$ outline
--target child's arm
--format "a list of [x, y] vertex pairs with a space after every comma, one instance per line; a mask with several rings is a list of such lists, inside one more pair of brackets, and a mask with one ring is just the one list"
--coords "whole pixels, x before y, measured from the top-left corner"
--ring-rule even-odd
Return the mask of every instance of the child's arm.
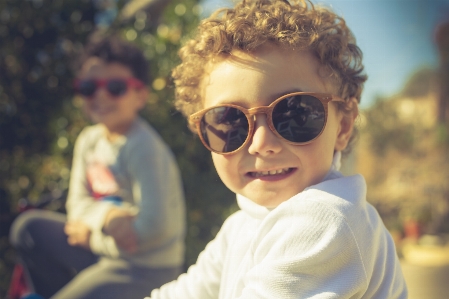
[[148, 138], [143, 137], [136, 140], [134, 139], [127, 149], [126, 156], [126, 161], [127, 171], [131, 177], [134, 200], [139, 206], [139, 212], [136, 216], [134, 226], [139, 242], [139, 250], [160, 250], [157, 248], [164, 248], [169, 251], [171, 244], [184, 242], [185, 222], [185, 216], [184, 197], [181, 179], [178, 167], [174, 158], [170, 150], [163, 142], [157, 134]]
[[72, 222], [67, 222], [64, 228], [64, 231], [67, 235], [67, 240], [70, 245], [75, 246], [83, 247], [84, 248], [90, 250], [90, 241], [91, 231], [90, 229], [84, 222], [80, 221], [70, 221]]
[[[196, 263], [189, 268], [187, 273], [183, 274], [176, 280], [162, 286], [161, 288], [153, 290], [151, 294], [151, 299], [216, 299], [220, 297], [223, 280], [223, 270], [226, 264], [230, 262], [226, 258], [229, 246], [232, 246], [232, 231], [238, 229], [232, 225], [232, 219], [235, 215], [231, 215], [224, 223], [220, 230], [212, 241], [208, 243], [206, 247], [200, 254]], [[150, 297], [145, 298], [150, 299]]]
[[125, 210], [117, 208], [112, 208], [108, 213], [105, 220], [105, 223], [103, 227], [103, 231], [107, 234], [113, 237], [117, 246], [129, 253], [133, 253], [136, 252], [138, 244], [137, 241], [137, 236], [134, 228], [134, 224], [135, 216], [129, 212]]
[[[245, 282], [241, 289], [236, 288], [236, 298], [281, 298], [285, 299], [326, 298], [344, 299], [355, 298], [383, 299], [388, 298], [407, 298], [407, 293], [393, 242], [376, 211], [362, 198], [357, 197], [365, 194], [364, 182], [356, 176], [344, 179], [348, 183], [340, 185], [338, 179], [324, 184], [329, 191], [311, 189], [303, 192], [280, 205], [270, 213], [256, 233], [252, 245], [252, 265], [243, 277], [237, 278]], [[345, 199], [334, 195], [335, 188], [343, 191]]]
[[[76, 141], [74, 151], [68, 196], [66, 206], [68, 218], [68, 223], [73, 225], [82, 223], [89, 228], [89, 248], [93, 251], [98, 254], [114, 257], [117, 257], [119, 253], [115, 247], [113, 238], [110, 236], [103, 235], [102, 230], [104, 222], [108, 213], [114, 206], [111, 202], [95, 201], [90, 192], [86, 174], [86, 155], [92, 138], [97, 138], [97, 136], [92, 134], [93, 130], [90, 126], [81, 132]], [[69, 228], [69, 232], [74, 231]], [[104, 244], [99, 247], [98, 244]], [[86, 247], [84, 243], [83, 247]]]
[[[297, 299], [315, 298], [338, 299], [360, 298], [367, 284], [367, 277], [357, 244], [348, 226], [343, 219], [331, 219], [332, 215], [326, 215], [322, 218], [308, 215], [293, 209], [284, 209], [272, 223], [266, 222], [264, 228], [267, 234], [256, 237], [254, 241], [255, 251], [254, 258], [254, 264], [242, 279], [245, 284], [237, 298], [255, 298], [266, 299], [270, 298]], [[271, 213], [281, 212], [276, 210]]]

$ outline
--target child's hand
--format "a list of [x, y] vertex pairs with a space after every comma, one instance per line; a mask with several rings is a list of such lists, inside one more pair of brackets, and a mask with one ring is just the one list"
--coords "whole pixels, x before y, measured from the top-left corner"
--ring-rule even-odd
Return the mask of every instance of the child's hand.
[[67, 242], [72, 246], [78, 246], [90, 250], [90, 246], [89, 242], [91, 234], [91, 230], [90, 229], [86, 224], [81, 221], [69, 221], [71, 222], [67, 222], [64, 228], [64, 232], [66, 233], [68, 237]]
[[134, 215], [127, 211], [120, 209], [111, 209], [107, 215], [103, 228], [103, 231], [114, 238], [117, 246], [130, 253], [134, 253], [137, 249], [137, 236], [135, 232], [133, 224], [134, 220]]

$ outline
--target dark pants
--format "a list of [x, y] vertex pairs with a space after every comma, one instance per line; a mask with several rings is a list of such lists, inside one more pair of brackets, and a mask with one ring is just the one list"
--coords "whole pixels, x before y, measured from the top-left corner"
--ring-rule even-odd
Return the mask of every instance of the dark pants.
[[10, 234], [10, 242], [17, 250], [30, 279], [35, 292], [45, 298], [60, 299], [112, 299], [116, 298], [139, 299], [149, 295], [152, 289], [159, 287], [163, 284], [177, 278], [181, 271], [181, 267], [169, 268], [149, 268], [135, 266], [124, 260], [117, 259], [101, 258], [89, 251], [79, 247], [71, 246], [67, 243], [67, 237], [63, 230], [66, 220], [65, 215], [53, 212], [41, 210], [31, 210], [20, 215], [13, 224]]

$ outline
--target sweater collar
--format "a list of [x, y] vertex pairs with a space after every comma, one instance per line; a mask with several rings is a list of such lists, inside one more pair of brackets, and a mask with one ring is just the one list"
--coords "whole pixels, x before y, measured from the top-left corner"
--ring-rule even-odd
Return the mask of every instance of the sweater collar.
[[[240, 194], [236, 195], [238, 205], [240, 209], [254, 218], [261, 219], [268, 215], [269, 212], [275, 208], [269, 208], [256, 204], [256, 203]], [[330, 169], [323, 180], [324, 181], [336, 178], [341, 176], [338, 172], [341, 166], [341, 153], [342, 152], [338, 151], [334, 153], [333, 161]]]

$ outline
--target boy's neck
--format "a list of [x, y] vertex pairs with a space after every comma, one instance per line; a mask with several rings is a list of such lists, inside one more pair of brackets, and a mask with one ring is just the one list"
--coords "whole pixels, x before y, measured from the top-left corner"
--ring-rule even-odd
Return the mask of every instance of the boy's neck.
[[132, 121], [132, 122], [125, 124], [124, 124], [119, 127], [111, 128], [103, 124], [102, 125], [105, 131], [106, 138], [110, 141], [113, 142], [120, 138], [120, 137], [124, 136], [128, 133], [132, 126], [135, 120]]

